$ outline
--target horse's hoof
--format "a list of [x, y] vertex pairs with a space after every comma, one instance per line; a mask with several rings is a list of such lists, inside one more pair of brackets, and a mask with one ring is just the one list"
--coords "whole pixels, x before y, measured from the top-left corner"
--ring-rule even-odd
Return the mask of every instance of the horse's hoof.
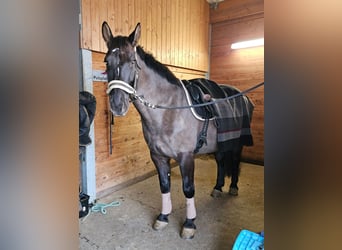
[[215, 198], [223, 197], [222, 196], [222, 192], [216, 189], [213, 189], [212, 193], [211, 191], [211, 196]]
[[157, 219], [153, 225], [153, 229], [157, 231], [159, 231], [165, 228], [168, 224], [168, 222], [158, 220]]
[[237, 196], [238, 194], [238, 189], [236, 188], [230, 187], [229, 189], [229, 193], [228, 191], [229, 195]]
[[186, 239], [190, 239], [194, 238], [195, 233], [196, 229], [192, 228], [187, 228], [183, 227], [181, 233], [181, 238]]

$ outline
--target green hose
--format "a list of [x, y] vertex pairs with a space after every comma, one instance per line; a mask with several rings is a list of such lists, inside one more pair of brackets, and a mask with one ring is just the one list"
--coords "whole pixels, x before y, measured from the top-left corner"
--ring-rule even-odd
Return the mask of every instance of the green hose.
[[98, 203], [93, 206], [92, 205], [91, 211], [94, 212], [102, 212], [100, 213], [105, 214], [107, 213], [106, 208], [109, 207], [115, 207], [120, 205], [121, 203], [119, 201], [115, 201], [113, 202], [108, 204], [102, 203]]

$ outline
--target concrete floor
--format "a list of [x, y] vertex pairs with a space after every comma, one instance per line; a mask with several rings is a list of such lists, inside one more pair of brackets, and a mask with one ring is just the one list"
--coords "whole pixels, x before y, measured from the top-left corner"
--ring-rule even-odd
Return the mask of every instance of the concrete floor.
[[171, 195], [173, 211], [169, 217], [169, 224], [163, 231], [153, 231], [152, 225], [161, 208], [161, 198], [157, 176], [153, 176], [141, 182], [115, 192], [108, 196], [98, 201], [98, 203], [108, 203], [119, 200], [120, 206], [108, 208], [105, 215], [98, 212], [93, 212], [87, 217], [80, 219], [79, 228], [80, 249], [84, 250], [97, 249], [109, 250], [120, 249], [182, 249], [210, 250], [231, 249], [236, 237], [242, 228], [257, 232], [264, 230], [264, 167], [246, 163], [241, 163], [241, 173], [239, 183], [239, 195], [234, 197], [227, 194], [230, 179], [226, 179], [226, 183], [224, 196], [220, 198], [212, 198], [210, 195], [216, 179], [216, 167], [214, 159], [196, 159], [195, 178], [195, 196], [197, 215], [195, 222], [197, 229], [194, 239], [188, 240], [181, 239], [179, 235], [181, 226], [185, 219], [185, 198], [182, 193], [180, 172], [178, 166], [172, 169], [171, 176]]

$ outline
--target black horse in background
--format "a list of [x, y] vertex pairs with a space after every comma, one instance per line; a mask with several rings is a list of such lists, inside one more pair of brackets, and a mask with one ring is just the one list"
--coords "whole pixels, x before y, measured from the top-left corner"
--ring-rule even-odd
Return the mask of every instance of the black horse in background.
[[[250, 126], [254, 106], [246, 95], [242, 95], [214, 104], [192, 108], [172, 108], [204, 103], [222, 99], [240, 93], [240, 91], [230, 86], [220, 86], [212, 81], [206, 79], [180, 80], [165, 66], [156, 60], [151, 54], [147, 53], [138, 44], [141, 32], [140, 22], [136, 25], [135, 30], [128, 36], [113, 36], [110, 28], [105, 21], [102, 25], [102, 34], [108, 48], [105, 58], [106, 68], [109, 82], [107, 92], [109, 99], [111, 112], [116, 116], [124, 116], [127, 112], [131, 101], [141, 116], [142, 127], [145, 140], [149, 148], [151, 158], [157, 169], [162, 199], [162, 209], [153, 226], [154, 230], [160, 230], [168, 225], [168, 216], [172, 210], [170, 187], [170, 159], [176, 160], [179, 165], [182, 178], [182, 186], [186, 202], [186, 218], [181, 231], [181, 237], [188, 239], [194, 237], [196, 227], [194, 223], [196, 213], [194, 197], [195, 193], [194, 180], [194, 155], [214, 153], [217, 164], [217, 182], [211, 196], [218, 196], [222, 191], [224, 184], [225, 176], [231, 176], [229, 194], [238, 195], [238, 185], [239, 167], [243, 145], [249, 146], [253, 144]], [[150, 103], [164, 105], [156, 107]]]

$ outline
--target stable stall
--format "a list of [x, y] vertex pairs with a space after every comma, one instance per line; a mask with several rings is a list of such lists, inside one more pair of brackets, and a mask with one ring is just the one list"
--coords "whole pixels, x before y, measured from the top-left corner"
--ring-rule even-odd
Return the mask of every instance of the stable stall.
[[[151, 177], [157, 179], [157, 171], [151, 159], [149, 149], [144, 139], [139, 112], [132, 105], [124, 117], [113, 117], [110, 107], [106, 91], [108, 82], [104, 59], [108, 50], [101, 31], [101, 26], [104, 21], [108, 23], [114, 36], [120, 35], [129, 36], [139, 22], [141, 26], [141, 34], [139, 45], [170, 70], [178, 79], [206, 78], [223, 85], [230, 85], [242, 91], [252, 88], [264, 81], [264, 44], [244, 49], [233, 49], [232, 44], [247, 40], [264, 39], [264, 9], [262, 0], [227, 0], [223, 1], [187, 0], [159, 0], [97, 1], [81, 0], [81, 11], [80, 54], [82, 78], [79, 91], [89, 91], [96, 99], [96, 113], [88, 134], [93, 142], [85, 147], [80, 158], [80, 188], [89, 198], [88, 202], [93, 204], [99, 200], [109, 201], [114, 198], [118, 198], [118, 204], [130, 199], [132, 193], [140, 191], [127, 191], [127, 188], [141, 188], [139, 182], [150, 186]], [[254, 226], [259, 230], [263, 230], [263, 176], [264, 150], [264, 89], [261, 85], [246, 94], [254, 105], [251, 129], [253, 136], [253, 146], [245, 147], [242, 152], [243, 165], [252, 163], [251, 172], [255, 171], [257, 176], [253, 184], [253, 173], [243, 183], [243, 187], [253, 186], [253, 193], [243, 192], [245, 198], [237, 202], [246, 202], [246, 207], [251, 196], [257, 196], [257, 200], [253, 200], [256, 221], [245, 224]], [[252, 218], [249, 210], [240, 214], [237, 210], [234, 216]], [[213, 165], [213, 157], [196, 159], [202, 164], [207, 160], [209, 165]], [[238, 222], [233, 225], [235, 233], [230, 235], [230, 244], [238, 232]], [[216, 167], [211, 169], [204, 168], [216, 177]], [[126, 210], [126, 216], [132, 216], [132, 211]], [[172, 167], [178, 166], [176, 162], [171, 161]], [[172, 169], [173, 175], [178, 175], [177, 170]], [[142, 194], [141, 199], [151, 198]], [[159, 186], [154, 183], [156, 189], [159, 193]], [[80, 224], [86, 229], [87, 224]], [[142, 200], [142, 208], [146, 206]], [[213, 199], [208, 195], [207, 199]], [[178, 203], [179, 209], [183, 209]], [[204, 176], [209, 174], [204, 172]], [[96, 223], [93, 219], [91, 223]]]

